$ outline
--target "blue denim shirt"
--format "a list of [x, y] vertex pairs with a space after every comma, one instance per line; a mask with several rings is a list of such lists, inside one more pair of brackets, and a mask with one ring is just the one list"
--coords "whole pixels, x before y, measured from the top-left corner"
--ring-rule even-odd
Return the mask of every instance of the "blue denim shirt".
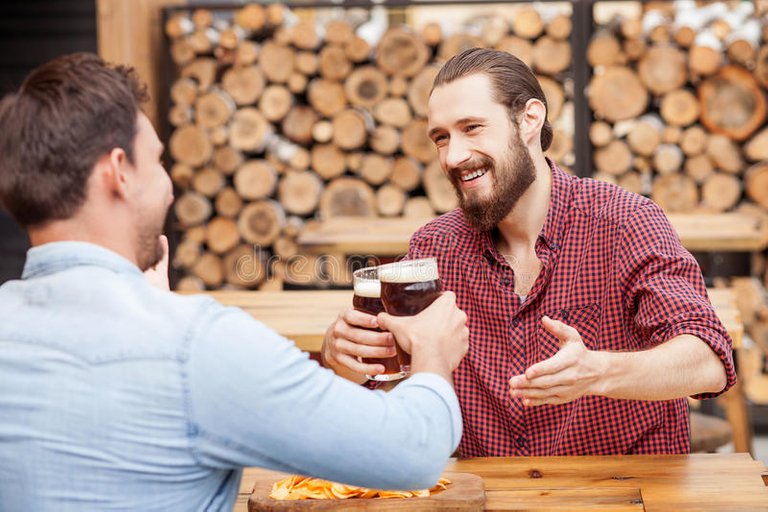
[[0, 286], [0, 511], [166, 510], [232, 510], [243, 467], [258, 466], [379, 488], [424, 488], [436, 480], [461, 437], [461, 419], [455, 394], [447, 382], [435, 374], [416, 374], [389, 393], [363, 389], [318, 366], [295, 346], [237, 308], [226, 308], [204, 296], [181, 296], [153, 288], [134, 264], [101, 246], [77, 242], [57, 242], [30, 249], [22, 279]]

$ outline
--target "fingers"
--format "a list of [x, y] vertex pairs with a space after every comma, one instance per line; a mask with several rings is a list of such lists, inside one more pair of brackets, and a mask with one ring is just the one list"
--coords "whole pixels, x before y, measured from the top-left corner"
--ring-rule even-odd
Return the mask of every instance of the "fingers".
[[334, 326], [333, 335], [336, 338], [348, 340], [360, 344], [375, 346], [394, 346], [394, 339], [391, 333], [384, 331], [376, 331], [355, 327], [343, 321], [338, 321]]
[[384, 366], [380, 364], [366, 364], [351, 356], [344, 354], [339, 354], [336, 360], [338, 363], [359, 374], [366, 375], [377, 375], [383, 373], [385, 370]]
[[380, 328], [380, 326], [376, 316], [372, 315], [353, 309], [348, 309], [341, 313], [340, 318], [342, 320], [349, 325], [361, 327], [368, 329], [373, 329]]
[[159, 241], [162, 248], [164, 257], [168, 255], [169, 253], [169, 242], [167, 236], [163, 234], [161, 234], [159, 238]]
[[542, 326], [550, 333], [556, 337], [562, 342], [578, 339], [580, 339], [580, 336], [577, 330], [566, 324], [557, 320], [552, 319], [547, 316], [542, 316]]
[[525, 372], [525, 376], [529, 381], [545, 375], [552, 375], [561, 372], [573, 364], [573, 360], [570, 354], [561, 350], [550, 358], [535, 364], [527, 369]]

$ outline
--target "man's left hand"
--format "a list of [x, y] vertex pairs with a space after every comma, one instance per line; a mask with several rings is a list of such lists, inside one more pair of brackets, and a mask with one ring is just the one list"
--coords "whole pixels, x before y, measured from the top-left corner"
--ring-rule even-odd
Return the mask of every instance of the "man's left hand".
[[521, 398], [525, 406], [533, 406], [547, 404], [563, 404], [576, 400], [582, 396], [595, 393], [599, 379], [602, 374], [600, 352], [588, 350], [576, 329], [563, 323], [545, 316], [542, 320], [542, 326], [560, 340], [560, 349], [555, 355], [528, 368], [524, 374], [515, 376], [510, 379], [510, 390], [512, 398]]
[[167, 237], [164, 235], [160, 235], [158, 243], [159, 243], [163, 251], [163, 255], [161, 259], [155, 266], [148, 269], [144, 272], [145, 277], [149, 280], [151, 284], [160, 289], [166, 291], [170, 290], [168, 273], [169, 271], [169, 243]]

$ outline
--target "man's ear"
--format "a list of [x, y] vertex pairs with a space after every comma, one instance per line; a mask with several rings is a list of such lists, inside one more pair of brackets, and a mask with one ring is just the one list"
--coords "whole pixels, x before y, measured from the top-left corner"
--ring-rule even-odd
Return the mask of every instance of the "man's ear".
[[104, 155], [97, 161], [96, 168], [97, 173], [105, 187], [113, 196], [120, 197], [127, 197], [128, 185], [129, 176], [126, 174], [128, 165], [128, 159], [124, 150], [120, 148], [114, 148], [108, 153]]
[[531, 98], [526, 103], [525, 107], [520, 115], [519, 121], [520, 137], [526, 145], [538, 141], [540, 144], [540, 134], [546, 118], [546, 107], [539, 99]]

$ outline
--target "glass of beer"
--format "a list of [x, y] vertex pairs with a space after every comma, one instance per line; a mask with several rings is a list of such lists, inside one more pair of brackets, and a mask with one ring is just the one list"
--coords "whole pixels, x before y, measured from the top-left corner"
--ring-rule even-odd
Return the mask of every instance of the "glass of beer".
[[[394, 316], [414, 316], [430, 305], [440, 296], [442, 289], [436, 259], [429, 258], [427, 259], [408, 260], [379, 266], [378, 274], [381, 285], [381, 299], [387, 313]], [[406, 374], [410, 373], [410, 355], [403, 352], [405, 356], [400, 369]]]
[[[384, 310], [380, 294], [381, 289], [377, 267], [369, 267], [353, 271], [353, 284], [354, 288], [353, 305], [354, 309], [372, 315], [376, 315]], [[362, 358], [362, 362], [369, 364], [382, 364], [385, 369], [384, 373], [377, 375], [365, 375], [368, 379], [379, 381], [391, 381], [403, 378], [406, 374], [401, 368], [401, 359], [408, 355], [396, 344], [397, 353], [394, 357], [382, 358]]]

